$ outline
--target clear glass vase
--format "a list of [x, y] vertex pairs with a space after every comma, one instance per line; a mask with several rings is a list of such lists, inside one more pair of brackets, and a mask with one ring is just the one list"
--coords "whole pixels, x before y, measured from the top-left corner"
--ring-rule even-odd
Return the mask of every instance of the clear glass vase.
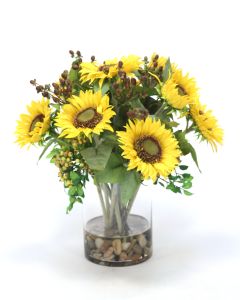
[[101, 265], [112, 266], [127, 266], [137, 264], [147, 260], [152, 254], [152, 221], [151, 200], [141, 197], [141, 190], [145, 186], [141, 186], [137, 193], [127, 203], [123, 203], [120, 199], [121, 191], [121, 184], [101, 184], [95, 186], [96, 193], [92, 192], [91, 197], [87, 197], [86, 201], [84, 201], [84, 239], [85, 255], [88, 260]]

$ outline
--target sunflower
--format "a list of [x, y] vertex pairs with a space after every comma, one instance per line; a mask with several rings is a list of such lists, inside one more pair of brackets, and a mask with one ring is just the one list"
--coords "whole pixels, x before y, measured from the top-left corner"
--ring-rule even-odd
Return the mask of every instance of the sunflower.
[[120, 61], [123, 63], [122, 68], [122, 69], [126, 74], [129, 77], [133, 77], [134, 75], [134, 71], [138, 70], [140, 67], [142, 63], [141, 58], [138, 56], [134, 55], [130, 55], [126, 57], [122, 57]]
[[28, 144], [32, 144], [40, 141], [43, 134], [48, 130], [50, 123], [50, 114], [51, 112], [49, 106], [49, 101], [43, 98], [41, 101], [35, 102], [37, 101], [32, 101], [31, 105], [27, 106], [27, 111], [28, 109], [29, 114], [24, 114], [20, 115], [20, 120], [16, 122], [18, 123], [16, 130], [17, 139], [16, 142], [22, 147]]
[[112, 108], [109, 104], [109, 97], [106, 95], [102, 96], [101, 91], [94, 93], [91, 91], [86, 91], [85, 93], [81, 91], [79, 96], [72, 96], [72, 98], [68, 99], [69, 103], [64, 105], [62, 112], [59, 113], [56, 119], [56, 125], [63, 129], [59, 137], [73, 138], [77, 137], [81, 134], [83, 134], [91, 139], [91, 134], [94, 133], [99, 135], [103, 130], [108, 130], [113, 131], [112, 127], [109, 124], [111, 119], [115, 114]]
[[204, 139], [208, 141], [212, 147], [213, 150], [217, 151], [217, 143], [222, 144], [223, 140], [223, 130], [219, 127], [217, 119], [212, 115], [212, 111], [206, 109], [206, 105], [202, 105], [198, 100], [194, 104], [190, 105], [190, 114], [194, 122], [197, 126], [203, 138]]
[[80, 72], [81, 76], [80, 80], [84, 83], [85, 82], [90, 81], [90, 85], [94, 80], [99, 79], [99, 86], [101, 87], [103, 83], [105, 78], [111, 78], [117, 75], [118, 70], [117, 69], [117, 63], [118, 63], [117, 59], [112, 59], [114, 60], [109, 60], [104, 62], [104, 64], [100, 65], [95, 62], [91, 62], [81, 63], [81, 68]]
[[197, 89], [195, 80], [187, 75], [183, 75], [181, 70], [174, 67], [174, 70], [171, 77], [163, 84], [162, 89], [162, 94], [163, 96], [171, 106], [177, 109], [183, 109], [186, 105], [194, 103], [198, 97], [198, 89]]
[[145, 120], [139, 120], [131, 121], [125, 126], [126, 130], [117, 132], [119, 138], [120, 146], [123, 150], [122, 156], [129, 161], [128, 170], [135, 169], [135, 168], [142, 173], [143, 178], [146, 180], [150, 178], [155, 182], [158, 176], [167, 177], [175, 168], [178, 165], [179, 161], [180, 152], [177, 140], [173, 136], [173, 134], [162, 125], [159, 120], [153, 120], [149, 117]]

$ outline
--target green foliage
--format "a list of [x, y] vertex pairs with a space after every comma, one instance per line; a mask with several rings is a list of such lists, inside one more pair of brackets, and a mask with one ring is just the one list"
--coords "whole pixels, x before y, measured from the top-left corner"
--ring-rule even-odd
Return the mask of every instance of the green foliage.
[[[169, 57], [163, 69], [157, 63], [158, 56], [151, 60], [144, 58], [144, 65], [133, 71], [136, 77], [130, 75], [118, 64], [116, 75], [111, 78], [106, 77], [100, 88], [99, 78], [83, 83], [80, 73], [82, 58], [80, 52], [76, 55], [72, 52], [73, 63], [69, 72], [65, 71], [60, 75], [59, 80], [51, 85], [38, 85], [34, 79], [32, 83], [40, 93], [45, 94], [50, 101], [51, 112], [49, 129], [37, 144], [43, 147], [39, 160], [48, 152], [47, 158], [59, 168], [59, 176], [68, 192], [70, 202], [66, 212], [71, 210], [76, 202], [82, 203], [84, 196], [84, 188], [90, 173], [96, 184], [108, 183], [112, 184], [119, 183], [121, 187], [121, 201], [125, 205], [133, 198], [141, 183], [141, 174], [135, 170], [127, 171], [128, 162], [122, 156], [122, 150], [119, 146], [116, 130], [124, 130], [129, 119], [139, 119], [144, 120], [148, 115], [152, 118], [160, 120], [165, 127], [172, 131], [178, 141], [183, 156], [190, 154], [200, 172], [196, 151], [186, 137], [189, 132], [194, 131], [201, 135], [189, 111], [189, 104], [182, 109], [176, 109], [163, 97], [162, 90], [163, 85], [172, 75], [172, 67]], [[116, 114], [111, 120], [112, 132], [105, 130], [98, 136], [93, 134], [88, 138], [82, 139], [82, 135], [67, 139], [59, 136], [61, 129], [56, 127], [56, 117], [62, 110], [63, 105], [69, 103], [69, 98], [73, 95], [79, 95], [79, 91], [89, 91], [97, 92], [101, 90], [102, 96], [108, 95], [110, 103]], [[192, 194], [189, 190], [192, 186], [193, 177], [187, 172], [188, 166], [180, 164], [179, 172], [169, 175], [167, 179], [159, 178], [155, 183], [173, 192], [188, 195]], [[180, 127], [182, 123], [179, 118], [186, 120], [185, 130]], [[108, 74], [108, 68], [102, 69], [103, 65], [99, 65], [99, 69]], [[69, 156], [60, 153], [71, 152]], [[182, 93], [184, 96], [184, 86]]]
[[123, 160], [121, 156], [114, 153], [112, 153], [108, 161], [106, 166], [103, 170], [94, 172], [96, 173], [94, 178], [96, 183], [117, 183], [122, 181], [127, 172], [126, 168], [123, 165]]
[[191, 154], [193, 160], [197, 166], [200, 172], [202, 171], [200, 170], [197, 158], [197, 155], [195, 150], [191, 144], [188, 141], [185, 136], [185, 133], [180, 130], [174, 133], [177, 140], [178, 140], [179, 146], [183, 155]]
[[95, 183], [99, 184], [100, 183], [120, 183], [121, 189], [121, 200], [123, 204], [125, 204], [133, 197], [141, 183], [140, 175], [135, 171], [127, 171], [126, 167], [123, 166], [123, 160], [121, 156], [114, 153], [112, 153], [108, 162], [104, 170], [95, 172]]
[[[160, 178], [158, 179], [158, 183], [163, 187], [167, 189], [173, 191], [171, 192], [183, 194], [189, 196], [193, 194], [189, 191], [187, 190], [190, 189], [192, 187], [192, 183], [193, 177], [191, 174], [187, 173], [185, 173], [181, 174], [176, 172], [176, 173], [174, 176], [173, 174], [169, 175], [167, 180]], [[186, 170], [188, 167], [184, 165], [180, 165], [179, 168], [181, 170]]]
[[129, 202], [128, 201], [132, 199], [136, 193], [141, 183], [141, 179], [139, 173], [138, 173], [134, 170], [130, 170], [132, 171], [127, 171], [125, 175], [120, 182], [121, 190], [121, 200], [124, 205], [125, 205]]
[[46, 145], [45, 146], [43, 150], [40, 155], [38, 160], [40, 160], [46, 152], [51, 145], [55, 142], [55, 139], [50, 139]]
[[170, 59], [168, 57], [168, 59], [163, 70], [162, 74], [163, 82], [166, 82], [169, 78], [170, 77], [172, 72]]
[[101, 89], [102, 95], [105, 95], [107, 92], [108, 94], [108, 92], [110, 88], [110, 83], [107, 81], [105, 81], [102, 86]]
[[79, 72], [78, 70], [74, 70], [72, 67], [69, 73], [69, 80], [73, 83], [77, 81], [79, 81]]
[[97, 147], [89, 147], [84, 149], [80, 152], [82, 156], [88, 165], [92, 170], [104, 170], [104, 168], [105, 168], [112, 151], [112, 147], [111, 145], [104, 142], [103, 142]]

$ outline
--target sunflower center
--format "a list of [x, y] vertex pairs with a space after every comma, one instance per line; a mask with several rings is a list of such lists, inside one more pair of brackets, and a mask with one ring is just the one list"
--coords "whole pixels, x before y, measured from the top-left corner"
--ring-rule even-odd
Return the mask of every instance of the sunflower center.
[[98, 113], [97, 113], [96, 109], [92, 108], [87, 108], [87, 109], [82, 111], [77, 114], [74, 120], [74, 126], [77, 128], [81, 127], [82, 128], [94, 128], [102, 119], [102, 115]]
[[182, 96], [187, 95], [187, 93], [184, 88], [180, 85], [176, 85], [177, 91], [178, 89], [178, 94]]
[[150, 136], [146, 136], [139, 139], [135, 142], [135, 150], [136, 150], [138, 155], [144, 162], [153, 163], [159, 162], [161, 157], [161, 148], [157, 140], [154, 138]]
[[30, 126], [29, 132], [32, 132], [35, 128], [37, 123], [39, 122], [43, 122], [44, 118], [44, 115], [42, 114], [40, 114], [36, 116], [33, 120]]

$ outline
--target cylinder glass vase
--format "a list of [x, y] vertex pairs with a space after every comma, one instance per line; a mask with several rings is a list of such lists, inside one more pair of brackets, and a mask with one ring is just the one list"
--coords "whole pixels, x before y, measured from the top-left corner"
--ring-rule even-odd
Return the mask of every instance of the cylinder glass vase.
[[137, 264], [145, 261], [151, 257], [152, 253], [152, 215], [151, 200], [141, 197], [141, 189], [146, 187], [140, 186], [135, 195], [126, 203], [121, 202], [121, 184], [109, 184], [106, 183], [92, 186], [90, 197], [89, 194], [84, 204], [84, 239], [85, 255], [88, 260], [97, 264], [108, 266], [127, 266]]

